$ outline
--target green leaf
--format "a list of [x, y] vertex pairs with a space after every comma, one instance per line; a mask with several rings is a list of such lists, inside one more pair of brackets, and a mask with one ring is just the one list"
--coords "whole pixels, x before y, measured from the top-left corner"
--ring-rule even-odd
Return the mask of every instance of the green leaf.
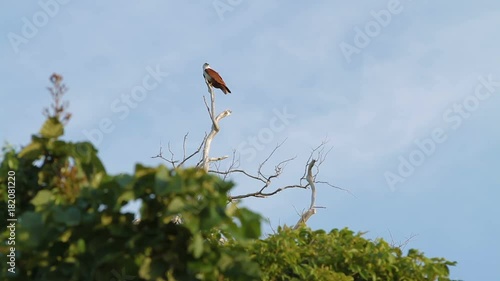
[[56, 223], [62, 223], [70, 227], [75, 226], [79, 224], [81, 220], [81, 215], [80, 211], [77, 207], [71, 206], [65, 209], [59, 206], [54, 206], [52, 209], [53, 218]]
[[151, 258], [148, 257], [144, 259], [144, 260], [141, 264], [141, 266], [139, 270], [139, 277], [140, 277], [147, 280], [151, 280]]
[[66, 219], [65, 222], [67, 226], [72, 227], [70, 226], [75, 226], [79, 224], [81, 220], [81, 214], [79, 209], [75, 207], [71, 206], [65, 212]]
[[53, 205], [55, 206], [52, 206], [51, 211], [53, 217], [53, 221], [57, 223], [65, 223], [66, 218], [64, 210], [61, 206], [57, 205]]
[[154, 259], [156, 260], [153, 260], [150, 266], [150, 276], [151, 276], [150, 280], [164, 280], [164, 279], [160, 277], [164, 276], [164, 274], [166, 270], [166, 264], [160, 260], [158, 259]]
[[47, 119], [47, 120], [43, 125], [40, 131], [41, 136], [45, 138], [56, 138], [64, 134], [64, 128], [63, 126], [56, 117], [51, 117]]
[[19, 157], [23, 158], [34, 159], [38, 158], [38, 156], [42, 155], [43, 151], [43, 147], [41, 143], [39, 142], [32, 142], [27, 146], [23, 148], [19, 154]]
[[80, 240], [79, 238], [76, 245], [77, 247], [77, 249], [79, 253], [85, 253], [86, 247], [85, 239], [84, 241], [81, 237]]
[[169, 189], [170, 187], [171, 192], [179, 192], [183, 191], [184, 184], [183, 182], [183, 178], [179, 175], [178, 174], [171, 178], [170, 185]]
[[127, 174], [120, 174], [116, 176], [115, 175], [114, 179], [123, 189], [127, 189], [132, 187], [131, 183], [133, 182], [133, 177]]
[[168, 207], [168, 211], [174, 213], [180, 212], [184, 208], [185, 204], [182, 199], [183, 198], [177, 197], [175, 197], [169, 202]]
[[154, 190], [157, 195], [162, 196], [168, 193], [169, 181], [170, 177], [168, 169], [165, 166], [161, 165], [157, 170], [155, 177], [155, 181]]
[[59, 155], [66, 155], [70, 154], [70, 151], [68, 151], [68, 147], [69, 147], [68, 143], [63, 141], [57, 140], [58, 141], [49, 142], [49, 144], [47, 148], [52, 150], [54, 154]]
[[218, 265], [222, 268], [220, 269], [226, 270], [224, 269], [229, 268], [230, 264], [231, 266], [233, 262], [233, 258], [230, 256], [226, 254], [222, 254], [218, 262]]
[[7, 162], [9, 169], [14, 170], [18, 170], [19, 166], [19, 160], [15, 157], [12, 155], [10, 154], [6, 156]]
[[144, 166], [145, 165], [140, 164], [136, 164], [135, 171], [135, 177], [138, 178], [139, 178], [150, 175], [151, 173], [155, 173], [156, 169]]
[[31, 201], [32, 204], [38, 207], [38, 206], [47, 204], [52, 201], [53, 201], [54, 198], [53, 193], [47, 190], [42, 190], [37, 193], [37, 194]]
[[117, 199], [117, 203], [121, 204], [125, 204], [123, 203], [128, 202], [135, 199], [135, 196], [133, 191], [124, 191]]
[[245, 237], [250, 238], [258, 238], [261, 234], [260, 222], [261, 218], [260, 215], [256, 214], [257, 213], [252, 212], [245, 208], [242, 208], [238, 210], [238, 211], [242, 226], [241, 226]]
[[19, 235], [19, 239], [20, 243], [26, 250], [38, 247], [43, 238], [45, 228], [43, 222], [42, 215], [39, 213], [28, 211], [20, 215], [18, 225], [20, 226]]
[[203, 253], [203, 247], [204, 241], [200, 233], [196, 233], [193, 237], [191, 244], [189, 246], [189, 250], [194, 254], [192, 255], [196, 258], [202, 257], [201, 256]]
[[72, 145], [73, 149], [73, 156], [78, 159], [84, 164], [88, 164], [90, 163], [92, 158], [92, 154], [96, 152], [92, 144], [88, 142], [80, 142]]

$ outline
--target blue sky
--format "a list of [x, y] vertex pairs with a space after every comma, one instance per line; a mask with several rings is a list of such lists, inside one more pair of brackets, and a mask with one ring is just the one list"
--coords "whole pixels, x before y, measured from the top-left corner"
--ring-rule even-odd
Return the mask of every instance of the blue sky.
[[[1, 82], [0, 140], [19, 145], [26, 144], [43, 123], [42, 108], [50, 103], [46, 88], [51, 72], [61, 73], [70, 90], [67, 96], [73, 117], [67, 128], [65, 139], [90, 140], [97, 146], [108, 171], [112, 173], [131, 172], [137, 162], [155, 166], [163, 162], [150, 157], [158, 153], [160, 143], [169, 143], [180, 156], [183, 135], [189, 131], [188, 147], [194, 149], [210, 126], [202, 97], [206, 92], [201, 67], [205, 61], [221, 73], [233, 93], [229, 96], [217, 95], [217, 110], [231, 109], [233, 114], [221, 122], [222, 130], [214, 140], [213, 156], [229, 155], [239, 147], [241, 167], [254, 172], [277, 143], [287, 140], [270, 163], [297, 156], [274, 186], [297, 183], [311, 149], [327, 138], [333, 149], [321, 167], [320, 179], [348, 189], [353, 195], [325, 186], [318, 186], [317, 205], [324, 206], [309, 221], [310, 227], [327, 229], [348, 227], [356, 231], [368, 231], [367, 237], [401, 241], [416, 234], [407, 247], [417, 248], [429, 255], [460, 262], [452, 271], [452, 278], [468, 280], [498, 280], [500, 262], [499, 221], [500, 175], [496, 173], [498, 165], [500, 134], [496, 128], [500, 113], [500, 62], [499, 51], [500, 1], [457, 2], [453, 1], [334, 1], [320, 0], [309, 3], [273, 0], [259, 1], [238, 0], [118, 2], [119, 1], [39, 1], [0, 3], [0, 13], [3, 23], [0, 27], [0, 68]], [[308, 206], [309, 190], [289, 190], [269, 199], [247, 199], [244, 203], [270, 219], [272, 226], [296, 223], [299, 212]], [[246, 179], [234, 178], [238, 184], [235, 194], [257, 190], [258, 186]], [[102, 122], [108, 123], [100, 138], [96, 132]], [[139, 92], [146, 79], [149, 91]]]

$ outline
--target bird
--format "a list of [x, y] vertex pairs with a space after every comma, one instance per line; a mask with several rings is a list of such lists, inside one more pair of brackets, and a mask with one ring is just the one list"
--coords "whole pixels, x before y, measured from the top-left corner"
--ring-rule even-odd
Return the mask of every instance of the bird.
[[231, 93], [231, 92], [220, 75], [216, 71], [212, 69], [208, 63], [204, 63], [203, 66], [203, 76], [207, 82], [209, 84], [214, 87], [219, 89], [225, 94]]

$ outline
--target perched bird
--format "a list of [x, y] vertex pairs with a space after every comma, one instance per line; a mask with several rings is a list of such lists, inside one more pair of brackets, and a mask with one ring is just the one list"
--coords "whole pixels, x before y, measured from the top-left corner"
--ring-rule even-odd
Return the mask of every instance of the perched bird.
[[208, 63], [204, 63], [203, 68], [203, 76], [208, 83], [214, 87], [220, 89], [225, 94], [231, 93], [231, 92], [220, 75], [214, 70], [210, 67]]

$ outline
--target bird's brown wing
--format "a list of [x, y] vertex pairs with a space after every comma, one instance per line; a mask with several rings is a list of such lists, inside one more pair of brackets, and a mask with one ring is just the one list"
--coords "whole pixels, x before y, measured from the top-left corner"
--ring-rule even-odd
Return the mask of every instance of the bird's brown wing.
[[215, 71], [212, 69], [208, 68], [204, 70], [206, 71], [206, 73], [213, 79], [212, 83], [221, 85], [226, 86], [224, 81], [220, 75]]

